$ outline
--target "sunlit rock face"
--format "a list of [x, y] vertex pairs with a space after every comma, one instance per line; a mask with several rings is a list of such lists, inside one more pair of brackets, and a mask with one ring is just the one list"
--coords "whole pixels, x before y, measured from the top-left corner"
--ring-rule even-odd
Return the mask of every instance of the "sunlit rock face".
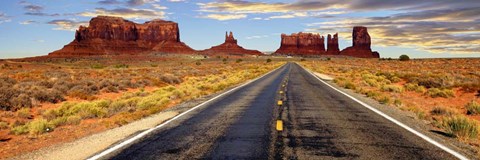
[[282, 34], [281, 37], [281, 44], [279, 49], [275, 52], [276, 54], [293, 55], [320, 55], [326, 52], [325, 51], [324, 37], [318, 34], [308, 33], [304, 33], [300, 32], [298, 33], [294, 33], [290, 35]]
[[178, 24], [174, 22], [161, 20], [155, 20], [139, 24], [129, 21], [119, 17], [99, 16], [98, 17], [92, 18], [88, 27], [82, 26], [81, 25], [75, 34], [75, 39], [70, 43], [66, 45], [61, 49], [50, 53], [49, 56], [77, 56], [100, 55], [134, 54], [157, 52], [174, 53], [192, 53], [195, 51], [180, 41], [180, 36]]
[[371, 39], [366, 27], [360, 26], [356, 26], [353, 28], [352, 37], [352, 41], [353, 45], [350, 47], [348, 47], [341, 51], [340, 54], [341, 55], [356, 57], [363, 58], [378, 58], [380, 57], [378, 52], [372, 52], [371, 47]]
[[338, 55], [340, 53], [338, 41], [338, 33], [337, 33], [332, 36], [329, 34], [328, 33], [327, 40], [327, 50], [326, 54], [329, 55]]

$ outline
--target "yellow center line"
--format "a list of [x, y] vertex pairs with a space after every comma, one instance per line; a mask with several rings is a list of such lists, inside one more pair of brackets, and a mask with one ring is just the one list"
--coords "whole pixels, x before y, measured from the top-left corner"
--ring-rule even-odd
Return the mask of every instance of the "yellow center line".
[[277, 120], [276, 123], [276, 130], [279, 131], [283, 131], [283, 121], [281, 120]]

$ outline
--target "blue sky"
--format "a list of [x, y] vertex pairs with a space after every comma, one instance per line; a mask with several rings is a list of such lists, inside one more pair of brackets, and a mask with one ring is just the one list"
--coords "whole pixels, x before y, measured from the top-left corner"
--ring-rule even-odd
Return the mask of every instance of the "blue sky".
[[0, 4], [0, 58], [14, 58], [45, 55], [60, 48], [73, 40], [75, 30], [80, 25], [88, 25], [88, 21], [94, 16], [101, 15], [119, 16], [140, 23], [157, 18], [175, 21], [180, 25], [181, 40], [196, 50], [205, 49], [223, 42], [225, 31], [233, 31], [240, 44], [245, 48], [266, 51], [274, 51], [280, 46], [280, 33], [315, 32], [324, 35], [331, 33], [339, 32], [341, 49], [351, 45], [351, 31], [353, 26], [360, 25], [368, 27], [372, 40], [372, 49], [380, 52], [382, 57], [397, 57], [403, 53], [418, 58], [449, 57], [480, 57], [480, 0], [404, 0], [400, 1], [392, 0], [308, 0], [286, 1], [273, 0], [267, 1], [234, 1], [150, 0], [7, 0], [2, 0]]

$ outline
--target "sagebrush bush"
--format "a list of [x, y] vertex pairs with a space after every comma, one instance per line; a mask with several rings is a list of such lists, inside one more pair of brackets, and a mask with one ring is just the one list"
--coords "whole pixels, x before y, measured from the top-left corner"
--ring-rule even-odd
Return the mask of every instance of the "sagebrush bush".
[[477, 122], [475, 120], [471, 120], [464, 116], [462, 116], [458, 115], [458, 116], [444, 118], [442, 122], [443, 122], [443, 126], [447, 133], [452, 136], [454, 137], [465, 138], [476, 138], [478, 134], [479, 131]]
[[447, 115], [449, 116], [455, 114], [452, 111], [444, 107], [436, 106], [429, 112], [433, 115]]
[[162, 81], [169, 84], [178, 84], [182, 82], [182, 80], [176, 76], [172, 74], [168, 73], [164, 73], [166, 74], [163, 74], [159, 77], [161, 81]]
[[27, 118], [31, 118], [30, 109], [31, 108], [21, 108], [23, 109], [18, 109], [20, 110], [16, 111], [17, 117], [26, 119]]
[[383, 85], [381, 88], [382, 91], [392, 92], [399, 93], [403, 92], [404, 90], [402, 86], [392, 85]]
[[468, 103], [465, 106], [465, 107], [467, 110], [467, 114], [471, 114], [473, 115], [480, 114], [480, 105], [479, 103], [475, 101], [472, 101]]
[[22, 93], [17, 96], [10, 99], [10, 101], [11, 107], [15, 108], [14, 110], [22, 108], [29, 108], [33, 107], [33, 106], [32, 102], [31, 97], [26, 94]]
[[418, 84], [414, 83], [406, 83], [405, 86], [404, 86], [407, 91], [414, 91], [418, 93], [424, 93], [426, 90], [427, 89], [423, 86], [419, 86]]
[[5, 129], [7, 129], [9, 126], [7, 122], [0, 121], [0, 130]]
[[46, 132], [51, 131], [53, 130], [53, 126], [50, 125], [47, 120], [43, 119], [36, 119], [31, 122], [27, 123], [27, 124], [29, 131], [30, 134], [35, 135], [41, 134]]
[[455, 97], [455, 93], [452, 91], [454, 90], [448, 89], [431, 88], [427, 90], [426, 95], [427, 95], [433, 98], [440, 97], [446, 98]]

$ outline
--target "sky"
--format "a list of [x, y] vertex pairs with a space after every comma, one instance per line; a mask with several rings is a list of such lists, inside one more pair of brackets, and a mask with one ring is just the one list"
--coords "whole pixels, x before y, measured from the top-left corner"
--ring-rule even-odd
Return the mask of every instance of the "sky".
[[252, 0], [221, 0], [217, 1], [195, 0], [0, 0], [0, 58], [18, 58], [45, 55], [53, 51], [60, 49], [74, 39], [75, 30], [81, 25], [87, 26], [91, 18], [100, 15], [118, 16], [139, 23], [143, 23], [155, 19], [161, 19], [179, 22], [181, 40], [191, 47], [198, 50], [206, 49], [224, 42], [225, 31], [232, 31], [239, 44], [245, 48], [263, 51], [274, 51], [280, 47], [280, 33], [312, 32], [323, 35], [339, 33], [340, 50], [352, 45], [351, 37], [353, 26], [366, 26], [372, 39], [372, 49], [379, 52], [382, 57], [397, 57], [405, 53], [413, 58], [474, 57], [480, 57], [480, 0], [295, 0], [291, 1], [277, 0], [256, 1]]

